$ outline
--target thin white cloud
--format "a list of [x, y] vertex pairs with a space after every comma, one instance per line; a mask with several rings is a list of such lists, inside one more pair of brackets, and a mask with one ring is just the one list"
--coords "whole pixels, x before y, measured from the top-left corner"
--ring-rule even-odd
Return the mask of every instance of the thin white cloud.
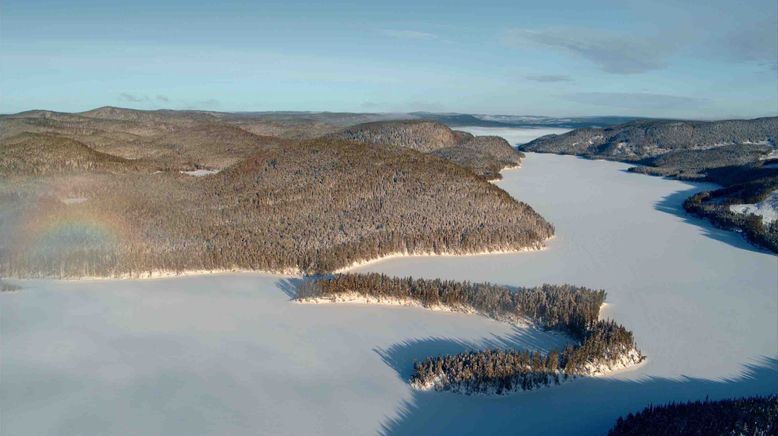
[[434, 40], [439, 39], [438, 35], [431, 33], [413, 30], [384, 29], [383, 29], [378, 32], [387, 37], [402, 39], [419, 40]]
[[549, 28], [545, 29], [513, 29], [507, 32], [504, 39], [509, 45], [526, 48], [544, 48], [574, 55], [589, 60], [606, 72], [620, 74], [634, 74], [659, 69], [665, 66], [667, 59], [674, 51], [674, 45], [665, 43], [662, 39], [614, 33], [597, 30], [581, 28]]
[[543, 74], [530, 74], [530, 75], [523, 76], [528, 80], [545, 83], [568, 82], [572, 81], [571, 77], [567, 75]]
[[145, 102], [149, 101], [149, 100], [148, 96], [131, 94], [126, 92], [124, 93], [120, 93], [119, 95], [119, 99], [123, 101], [135, 103]]
[[768, 69], [775, 69], [778, 64], [778, 26], [776, 26], [775, 17], [770, 20], [753, 23], [739, 27], [719, 37], [709, 49], [712, 55], [718, 55], [725, 60], [737, 62], [752, 62]]
[[697, 109], [707, 103], [707, 99], [692, 97], [652, 93], [630, 92], [584, 92], [566, 95], [565, 98], [571, 101], [590, 105], [622, 109], [660, 110], [671, 109]]

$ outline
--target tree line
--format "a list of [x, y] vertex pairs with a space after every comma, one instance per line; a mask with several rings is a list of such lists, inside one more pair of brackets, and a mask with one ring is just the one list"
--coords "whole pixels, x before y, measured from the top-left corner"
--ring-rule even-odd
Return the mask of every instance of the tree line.
[[728, 436], [732, 435], [755, 436], [765, 436], [778, 434], [778, 395], [761, 396], [713, 401], [708, 400], [680, 403], [673, 403], [657, 406], [650, 405], [640, 412], [619, 418], [613, 428], [608, 432], [608, 436], [672, 435], [681, 436]]
[[412, 299], [426, 307], [441, 305], [461, 311], [475, 311], [497, 320], [516, 321], [520, 319], [528, 319], [544, 328], [561, 330], [579, 339], [598, 322], [600, 306], [604, 303], [607, 293], [603, 290], [595, 290], [566, 284], [560, 285], [545, 284], [537, 287], [515, 288], [487, 283], [477, 283], [435, 279], [398, 278], [376, 273], [359, 274], [348, 273], [327, 276], [304, 282], [298, 290], [298, 298], [314, 298], [353, 293], [382, 298]]

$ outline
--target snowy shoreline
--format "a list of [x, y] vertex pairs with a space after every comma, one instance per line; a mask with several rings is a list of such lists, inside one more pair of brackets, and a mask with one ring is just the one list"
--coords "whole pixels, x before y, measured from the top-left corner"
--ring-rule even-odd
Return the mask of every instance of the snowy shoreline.
[[[136, 273], [124, 273], [116, 275], [100, 276], [54, 277], [23, 277], [3, 276], [3, 278], [15, 280], [36, 280], [41, 279], [71, 281], [128, 280], [144, 280], [183, 277], [202, 276], [235, 273], [251, 273], [290, 277], [301, 277], [306, 275], [300, 268], [289, 268], [278, 270], [271, 270], [236, 268], [232, 268], [189, 270], [155, 270]], [[334, 274], [346, 272], [356, 268], [398, 258], [413, 257], [461, 257], [482, 256], [506, 254], [512, 254], [545, 250], [547, 248], [544, 243], [539, 243], [534, 246], [520, 249], [509, 249], [489, 250], [473, 252], [444, 252], [440, 253], [430, 252], [396, 252], [374, 258], [356, 261], [349, 265], [333, 271]], [[552, 240], [553, 236], [545, 241]]]
[[495, 318], [482, 313], [470, 307], [464, 306], [453, 307], [440, 304], [432, 306], [426, 306], [415, 300], [410, 298], [406, 298], [382, 297], [362, 294], [355, 292], [345, 293], [334, 294], [324, 297], [308, 297], [295, 299], [294, 301], [299, 304], [342, 304], [365, 305], [375, 305], [409, 307], [441, 312], [460, 313], [478, 315], [501, 322], [505, 322], [520, 327], [528, 327], [534, 325], [530, 320], [520, 317], [511, 317]]
[[303, 275], [299, 270], [290, 268], [285, 270], [272, 271], [268, 270], [263, 270], [241, 269], [237, 268], [233, 269], [193, 270], [184, 270], [180, 271], [168, 270], [159, 270], [145, 271], [141, 273], [126, 273], [108, 276], [89, 276], [67, 277], [27, 277], [19, 278], [10, 276], [2, 278], [16, 281], [37, 280], [48, 280], [72, 282], [83, 281], [136, 281], [177, 278], [232, 274], [255, 274], [271, 276], [290, 277], [299, 277]]
[[398, 258], [419, 257], [469, 257], [520, 253], [541, 251], [547, 249], [545, 242], [552, 240], [555, 236], [552, 236], [541, 243], [537, 243], [533, 246], [516, 249], [500, 249], [469, 252], [443, 252], [439, 253], [431, 252], [395, 252], [374, 258], [356, 261], [349, 265], [333, 271], [333, 273], [339, 273], [348, 272], [356, 268]]

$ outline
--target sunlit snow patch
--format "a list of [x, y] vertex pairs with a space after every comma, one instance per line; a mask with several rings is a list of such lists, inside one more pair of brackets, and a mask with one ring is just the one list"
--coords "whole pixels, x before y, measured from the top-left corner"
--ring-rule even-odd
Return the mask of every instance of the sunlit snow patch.
[[180, 173], [188, 175], [197, 177], [201, 177], [210, 175], [215, 174], [219, 172], [219, 170], [205, 169], [195, 169], [197, 170], [185, 171], [180, 171]]
[[60, 200], [63, 204], [70, 205], [83, 203], [87, 201], [87, 197], [73, 197], [71, 198], [64, 198]]
[[754, 204], [739, 204], [731, 205], [730, 208], [732, 212], [744, 214], [753, 214], [762, 217], [763, 224], [768, 224], [778, 219], [778, 190], [772, 192], [763, 200]]

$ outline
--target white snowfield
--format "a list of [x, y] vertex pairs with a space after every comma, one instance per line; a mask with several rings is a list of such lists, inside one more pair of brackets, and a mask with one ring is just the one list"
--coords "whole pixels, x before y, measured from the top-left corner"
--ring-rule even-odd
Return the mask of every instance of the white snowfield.
[[218, 173], [221, 170], [213, 169], [195, 169], [197, 170], [184, 171], [180, 171], [181, 174], [184, 174], [197, 177], [202, 177]]
[[739, 204], [731, 205], [730, 209], [732, 212], [744, 214], [753, 214], [761, 217], [764, 224], [769, 224], [778, 219], [778, 190], [771, 192], [766, 198], [759, 202], [754, 204]]
[[494, 346], [540, 350], [562, 347], [569, 341], [564, 335], [504, 323], [469, 314], [370, 304], [298, 304], [290, 300], [296, 278], [247, 272], [146, 280], [63, 281], [14, 281], [25, 289], [0, 294], [0, 424], [2, 435], [145, 434], [183, 435], [416, 434], [536, 434], [553, 435], [604, 434], [619, 416], [639, 410], [651, 403], [778, 393], [778, 258], [749, 245], [737, 233], [720, 230], [684, 214], [680, 204], [694, 191], [712, 187], [625, 172], [627, 164], [529, 153], [520, 170], [506, 172], [497, 185], [533, 207], [556, 226], [556, 236], [546, 250], [509, 254], [454, 257], [400, 257], [359, 267], [354, 270], [385, 272], [391, 275], [492, 282], [517, 286], [564, 282], [607, 290], [609, 300], [601, 316], [615, 319], [634, 332], [638, 346], [649, 359], [636, 369], [498, 398], [414, 390], [408, 383], [414, 359]]

